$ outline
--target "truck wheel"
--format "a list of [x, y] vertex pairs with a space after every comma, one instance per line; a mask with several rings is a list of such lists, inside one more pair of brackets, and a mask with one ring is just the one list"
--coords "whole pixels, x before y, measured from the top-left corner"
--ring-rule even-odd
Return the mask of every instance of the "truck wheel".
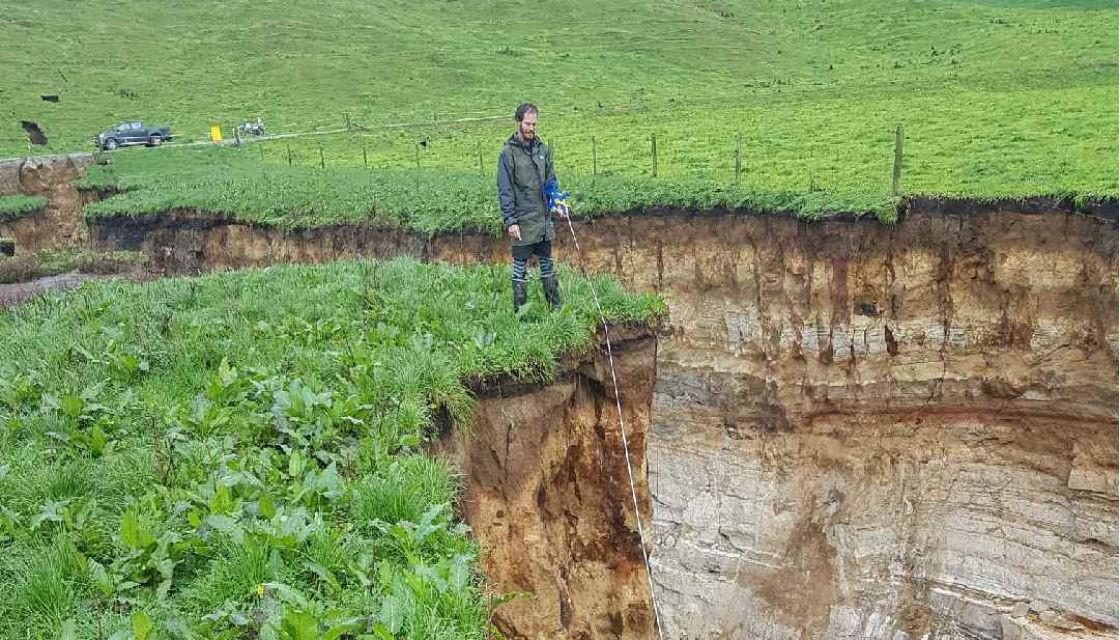
[[154, 147], [160, 146], [162, 143], [162, 137], [158, 135], [151, 135], [148, 140], [148, 145]]
[[111, 151], [117, 149], [119, 145], [118, 141], [114, 138], [108, 138], [104, 143], [104, 150]]

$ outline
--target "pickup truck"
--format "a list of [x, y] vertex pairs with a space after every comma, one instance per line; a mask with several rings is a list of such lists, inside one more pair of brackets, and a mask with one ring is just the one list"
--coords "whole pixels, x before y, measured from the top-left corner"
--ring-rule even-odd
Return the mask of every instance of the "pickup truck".
[[141, 120], [121, 123], [97, 135], [95, 140], [99, 149], [110, 151], [122, 146], [138, 145], [157, 146], [173, 138], [169, 126], [164, 125], [152, 127], [145, 125]]

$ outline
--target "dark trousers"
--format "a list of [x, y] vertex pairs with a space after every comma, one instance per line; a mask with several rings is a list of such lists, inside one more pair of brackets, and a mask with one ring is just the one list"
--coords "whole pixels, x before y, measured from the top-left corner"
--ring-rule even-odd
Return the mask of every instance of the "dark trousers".
[[528, 259], [534, 255], [538, 256], [541, 274], [541, 278], [551, 277], [553, 273], [553, 268], [551, 254], [551, 241], [543, 241], [529, 245], [512, 246], [513, 268], [512, 278], [516, 282], [526, 282]]

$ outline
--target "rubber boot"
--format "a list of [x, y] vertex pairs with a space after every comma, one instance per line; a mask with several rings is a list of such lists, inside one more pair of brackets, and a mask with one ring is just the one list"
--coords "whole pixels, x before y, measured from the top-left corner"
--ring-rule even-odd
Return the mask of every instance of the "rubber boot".
[[558, 309], [562, 303], [557, 282], [556, 277], [553, 275], [541, 278], [542, 287], [544, 291], [545, 297], [552, 309]]
[[527, 283], [524, 281], [515, 281], [512, 282], [513, 288], [513, 309], [516, 314], [525, 303], [527, 298]]

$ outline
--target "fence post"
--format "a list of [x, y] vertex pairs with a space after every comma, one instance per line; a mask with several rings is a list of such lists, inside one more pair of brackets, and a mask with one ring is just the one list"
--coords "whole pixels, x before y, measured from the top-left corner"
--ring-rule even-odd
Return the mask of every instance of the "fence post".
[[320, 164], [321, 168], [325, 168], [325, 162], [323, 150], [322, 143], [319, 143], [318, 147], [319, 149], [320, 160]]
[[291, 167], [293, 163], [292, 158], [292, 153], [291, 151], [290, 144], [286, 143], [287, 153], [288, 165]]
[[597, 146], [595, 137], [592, 137], [592, 150], [593, 172], [593, 176], [597, 176]]
[[651, 132], [651, 145], [652, 167], [652, 176], [657, 178], [658, 172], [657, 145], [656, 134]]
[[894, 158], [892, 177], [892, 195], [896, 196], [900, 194], [900, 186], [903, 156], [903, 126], [900, 122], [896, 127]]
[[363, 145], [363, 163], [365, 168], [369, 169], [368, 156], [368, 149], [366, 145]]
[[419, 168], [421, 162], [420, 153], [420, 144], [416, 142], [415, 149], [415, 157], [416, 167]]
[[348, 133], [352, 133], [352, 128], [350, 115], [347, 111], [345, 114], [345, 126]]
[[736, 136], [735, 159], [735, 184], [740, 186], [741, 178], [741, 134], [737, 132]]
[[482, 153], [481, 142], [477, 142], [477, 154], [480, 173], [480, 176], [485, 176], [485, 173]]
[[263, 143], [258, 143], [258, 146], [260, 158], [263, 163], [264, 160]]
[[816, 190], [814, 167], [813, 161], [814, 155], [813, 149], [810, 145], [809, 150], [809, 161], [808, 165], [809, 177], [809, 185], [808, 190], [811, 192]]

